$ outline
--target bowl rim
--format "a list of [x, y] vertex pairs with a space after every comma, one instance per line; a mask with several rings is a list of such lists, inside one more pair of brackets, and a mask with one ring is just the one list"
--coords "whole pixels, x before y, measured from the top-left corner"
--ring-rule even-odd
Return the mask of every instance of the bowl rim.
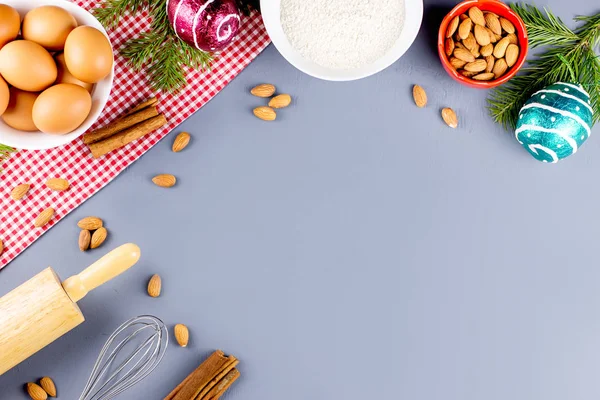
[[[86, 119], [78, 128], [71, 132], [63, 135], [59, 135], [44, 133], [39, 131], [31, 132], [22, 131], [20, 134], [24, 137], [15, 140], [15, 135], [3, 132], [4, 127], [8, 126], [0, 119], [0, 143], [19, 149], [30, 150], [41, 150], [55, 148], [72, 142], [81, 136], [98, 120], [108, 101], [112, 90], [115, 72], [114, 49], [109, 36], [102, 24], [87, 10], [72, 2], [67, 0], [31, 0], [27, 2], [20, 0], [8, 0], [4, 3], [18, 9], [26, 9], [30, 10], [37, 7], [51, 5], [63, 8], [71, 13], [76, 13], [80, 16], [75, 16], [78, 21], [78, 26], [84, 25], [94, 27], [104, 34], [111, 46], [113, 57], [113, 64], [109, 75], [95, 84], [91, 96], [93, 101], [97, 102]], [[10, 129], [17, 131], [15, 128]]]
[[329, 81], [350, 81], [365, 78], [386, 69], [404, 55], [413, 44], [419, 32], [423, 18], [423, 0], [404, 0], [404, 26], [396, 42], [383, 57], [371, 64], [355, 69], [345, 70], [323, 67], [305, 58], [291, 46], [281, 26], [280, 9], [281, 0], [260, 0], [261, 13], [264, 25], [274, 46], [287, 61], [298, 70], [316, 78]]
[[[438, 54], [444, 68], [451, 77], [462, 84], [476, 88], [489, 89], [499, 86], [507, 82], [514, 77], [525, 64], [529, 49], [527, 29], [523, 20], [505, 3], [499, 0], [464, 0], [456, 5], [444, 18], [440, 25], [438, 33]], [[465, 11], [463, 11], [467, 6], [484, 5], [486, 4], [496, 4], [503, 8], [504, 12], [500, 17], [510, 17], [512, 23], [517, 25], [516, 28], [522, 35], [518, 35], [520, 48], [519, 56], [517, 61], [510, 71], [498, 79], [491, 81], [477, 81], [466, 77], [458, 73], [451, 65], [449, 59], [445, 53], [445, 32], [450, 21], [452, 19]]]

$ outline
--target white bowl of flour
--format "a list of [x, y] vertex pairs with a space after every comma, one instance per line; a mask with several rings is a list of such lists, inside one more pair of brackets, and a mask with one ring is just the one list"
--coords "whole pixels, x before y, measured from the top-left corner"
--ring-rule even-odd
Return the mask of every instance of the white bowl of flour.
[[264, 23], [271, 40], [282, 55], [293, 65], [300, 70], [314, 77], [334, 81], [342, 81], [359, 79], [376, 73], [388, 67], [402, 56], [409, 48], [415, 39], [420, 28], [423, 14], [423, 0], [261, 0], [261, 11]]

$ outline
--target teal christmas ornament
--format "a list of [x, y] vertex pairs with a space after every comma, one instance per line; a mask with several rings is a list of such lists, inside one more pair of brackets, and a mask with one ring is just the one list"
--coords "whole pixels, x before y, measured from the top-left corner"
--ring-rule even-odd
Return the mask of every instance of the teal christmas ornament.
[[532, 156], [538, 160], [544, 162], [554, 163], [575, 153], [589, 137], [591, 133], [593, 110], [590, 104], [590, 96], [581, 85], [570, 83], [555, 83], [533, 94], [520, 111], [515, 137]]

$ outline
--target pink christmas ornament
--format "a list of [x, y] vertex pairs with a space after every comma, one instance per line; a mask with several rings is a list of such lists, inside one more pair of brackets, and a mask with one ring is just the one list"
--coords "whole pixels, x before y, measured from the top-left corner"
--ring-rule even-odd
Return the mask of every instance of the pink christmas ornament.
[[201, 50], [212, 52], [220, 51], [233, 41], [240, 28], [240, 15], [235, 0], [167, 0], [167, 11], [169, 20], [178, 37], [187, 43]]

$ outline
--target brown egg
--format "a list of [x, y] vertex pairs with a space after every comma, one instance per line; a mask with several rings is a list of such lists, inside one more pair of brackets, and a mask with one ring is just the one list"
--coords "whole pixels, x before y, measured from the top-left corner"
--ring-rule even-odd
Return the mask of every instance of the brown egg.
[[91, 93], [93, 88], [94, 84], [84, 82], [76, 78], [71, 74], [66, 66], [65, 60], [64, 53], [61, 53], [55, 57], [58, 71], [57, 78], [55, 83], [70, 83], [81, 86]]
[[7, 108], [1, 117], [6, 124], [13, 128], [24, 131], [36, 131], [38, 130], [33, 121], [32, 116], [32, 111], [34, 103], [40, 93], [35, 93], [23, 91], [13, 87], [10, 90], [10, 100]]
[[71, 31], [77, 27], [77, 22], [71, 14], [62, 8], [48, 5], [35, 8], [28, 12], [23, 19], [22, 30], [22, 35], [25, 40], [29, 40], [37, 43], [51, 51], [59, 51], [63, 49], [68, 35]]
[[10, 93], [8, 85], [5, 80], [0, 77], [0, 116], [7, 109], [9, 101], [10, 95]]
[[37, 43], [25, 40], [17, 40], [9, 43], [0, 49], [0, 72], [6, 81], [11, 85], [23, 90], [35, 92], [43, 90], [52, 84], [56, 80], [57, 74], [57, 69], [56, 64], [50, 53]]
[[65, 44], [64, 52], [66, 64], [71, 74], [80, 80], [90, 83], [95, 83], [101, 80], [111, 73], [113, 62], [113, 55], [110, 43], [104, 34], [95, 28], [87, 26], [80, 26], [73, 30], [69, 35]]
[[7, 43], [15, 39], [19, 33], [21, 21], [20, 16], [16, 9], [4, 4], [0, 4], [0, 47], [4, 46]]
[[37, 98], [33, 107], [32, 117], [36, 127], [43, 132], [54, 134], [66, 134], [78, 128], [85, 120], [90, 113], [92, 102], [90, 93], [80, 86], [68, 83], [54, 85], [42, 92]]

